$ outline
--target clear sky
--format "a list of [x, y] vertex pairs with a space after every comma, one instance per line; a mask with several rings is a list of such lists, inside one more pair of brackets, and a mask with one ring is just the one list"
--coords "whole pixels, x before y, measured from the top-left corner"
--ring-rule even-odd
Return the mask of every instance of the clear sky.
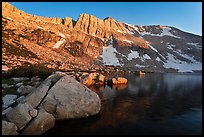
[[202, 35], [202, 2], [8, 2], [19, 9], [24, 11], [27, 13], [41, 16], [52, 17], [58, 17], [63, 18], [67, 16], [77, 20], [81, 13], [85, 13], [93, 15], [101, 19], [103, 19], [107, 17], [111, 17], [121, 22], [138, 25], [163, 25], [172, 26], [180, 29], [184, 31], [199, 35]]

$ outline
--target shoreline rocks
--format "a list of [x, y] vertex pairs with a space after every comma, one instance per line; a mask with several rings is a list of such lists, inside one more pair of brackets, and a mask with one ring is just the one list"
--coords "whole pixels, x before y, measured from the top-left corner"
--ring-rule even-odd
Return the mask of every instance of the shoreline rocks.
[[101, 104], [100, 99], [97, 94], [81, 84], [77, 81], [69, 76], [64, 76], [49, 90], [49, 94], [46, 97], [41, 104], [42, 108], [43, 108], [48, 112], [54, 115], [57, 120], [71, 119], [76, 118], [80, 118], [89, 116], [97, 114], [100, 110]]
[[17, 128], [15, 124], [14, 123], [3, 120], [2, 121], [2, 135], [18, 135]]
[[[16, 105], [14, 108], [10, 107], [1, 114], [5, 116], [2, 121], [4, 120], [6, 124], [3, 124], [2, 132], [5, 134], [18, 134], [18, 132], [23, 135], [29, 135], [33, 134], [38, 135], [42, 134], [54, 126], [56, 120], [74, 119], [79, 118], [86, 117], [98, 114], [101, 108], [101, 101], [98, 95], [82, 84], [75, 79], [69, 76], [65, 73], [59, 72], [55, 72], [43, 81], [38, 87], [33, 89], [27, 96], [22, 96], [16, 99]], [[11, 122], [10, 127], [8, 132], [7, 130], [7, 126], [9, 122]]]
[[128, 80], [126, 78], [120, 77], [116, 77], [118, 78], [114, 78], [110, 79], [107, 81], [108, 85], [112, 85], [123, 84], [127, 84]]
[[85, 85], [87, 86], [96, 85], [103, 85], [105, 81], [105, 76], [99, 73], [92, 73], [88, 74], [82, 75], [81, 80], [80, 82]]

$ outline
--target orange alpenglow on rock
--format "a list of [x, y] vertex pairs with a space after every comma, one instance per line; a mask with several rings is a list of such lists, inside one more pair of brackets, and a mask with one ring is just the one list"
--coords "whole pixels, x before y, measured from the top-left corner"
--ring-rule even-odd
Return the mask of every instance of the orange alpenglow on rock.
[[127, 79], [122, 77], [117, 77], [119, 78], [112, 78], [112, 83], [115, 84], [127, 84], [128, 80]]

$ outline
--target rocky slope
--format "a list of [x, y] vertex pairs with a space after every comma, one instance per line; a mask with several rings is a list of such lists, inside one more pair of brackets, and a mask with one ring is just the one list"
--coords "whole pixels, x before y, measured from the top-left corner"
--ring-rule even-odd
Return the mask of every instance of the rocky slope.
[[148, 26], [144, 26], [132, 25], [120, 22], [109, 17], [102, 20], [94, 16], [86, 14], [81, 14], [76, 22], [69, 17], [61, 18], [49, 18], [32, 15], [26, 13], [3, 1], [2, 6], [2, 63], [6, 65], [10, 68], [28, 63], [35, 64], [44, 64], [50, 68], [55, 68], [61, 70], [66, 70], [73, 68], [88, 69], [86, 68], [108, 65], [120, 66], [124, 68], [130, 68], [134, 70], [141, 70], [161, 72], [191, 72], [202, 71], [202, 37], [200, 36], [184, 32], [176, 28], [169, 26], [162, 26], [158, 25]]

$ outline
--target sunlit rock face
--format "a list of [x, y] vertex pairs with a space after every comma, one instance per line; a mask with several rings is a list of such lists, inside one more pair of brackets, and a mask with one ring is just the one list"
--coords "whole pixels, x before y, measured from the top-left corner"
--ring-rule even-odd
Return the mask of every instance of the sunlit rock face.
[[153, 25], [147, 26], [132, 25], [118, 21], [110, 17], [104, 19], [100, 19], [92, 15], [86, 14], [80, 14], [78, 19], [76, 21], [69, 17], [61, 18], [49, 18], [28, 14], [18, 9], [6, 2], [2, 2], [2, 63], [8, 66], [13, 67], [27, 63], [35, 64], [42, 63], [47, 63], [52, 68], [59, 68], [65, 70], [74, 67], [83, 69], [91, 66], [93, 67], [97, 65], [111, 65], [132, 68], [138, 70], [165, 72], [193, 72], [202, 71], [202, 36], [191, 34], [170, 26]]

